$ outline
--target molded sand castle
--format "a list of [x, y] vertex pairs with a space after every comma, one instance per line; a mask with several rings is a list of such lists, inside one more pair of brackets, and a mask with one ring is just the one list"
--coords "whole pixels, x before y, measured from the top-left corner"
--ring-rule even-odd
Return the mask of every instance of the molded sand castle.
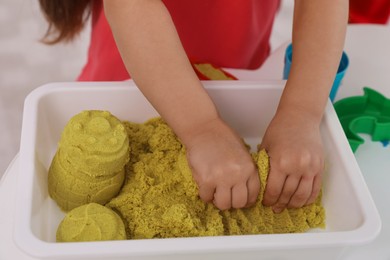
[[56, 241], [61, 242], [95, 241], [108, 240], [122, 240], [126, 239], [125, 227], [121, 218], [118, 214], [106, 207], [96, 203], [89, 203], [78, 207], [69, 212], [59, 225], [56, 236]]
[[70, 120], [63, 130], [57, 151], [50, 166], [48, 178], [49, 190], [50, 195], [64, 211], [67, 211], [84, 204], [94, 202], [102, 204], [106, 203], [118, 193], [123, 183], [125, 177], [124, 166], [129, 160], [129, 147], [128, 136], [121, 121], [106, 111], [85, 111], [73, 117]]
[[[212, 203], [204, 203], [198, 196], [197, 184], [192, 180], [192, 175], [185, 156], [185, 149], [173, 132], [160, 118], [155, 118], [141, 124], [129, 122], [118, 124], [116, 120], [107, 120], [111, 126], [106, 134], [122, 126], [126, 131], [127, 139], [123, 137], [121, 129], [118, 133], [121, 139], [128, 143], [128, 155], [117, 156], [118, 168], [113, 167], [111, 173], [104, 171], [103, 176], [116, 176], [124, 166], [125, 177], [123, 184], [114, 195], [112, 188], [108, 193], [112, 197], [105, 196], [97, 202], [104, 205], [99, 209], [94, 210], [94, 226], [104, 225], [103, 229], [108, 228], [117, 229], [117, 225], [105, 225], [106, 221], [99, 221], [99, 214], [106, 214], [106, 210], [116, 212], [123, 219], [127, 239], [161, 238], [176, 237], [232, 235], [304, 232], [312, 228], [325, 228], [325, 211], [321, 203], [321, 196], [318, 197], [315, 203], [298, 209], [285, 209], [281, 214], [275, 214], [270, 207], [264, 207], [261, 202], [264, 193], [260, 192], [256, 205], [247, 209], [234, 209], [223, 211], [219, 210]], [[82, 171], [68, 171], [61, 169], [56, 173], [57, 158], [62, 143], [71, 143], [62, 139], [70, 137], [83, 143], [95, 135], [95, 131], [89, 131], [89, 136], [85, 135], [78, 137], [77, 128], [66, 126], [60, 144], [49, 173], [49, 190], [56, 190], [50, 194], [63, 210], [68, 211], [73, 203], [68, 203], [65, 208], [63, 201], [73, 197], [73, 186], [69, 185], [68, 190], [51, 187], [59, 184], [50, 180], [50, 175], [60, 175], [64, 179], [71, 179], [70, 183], [84, 180], [83, 170], [89, 169], [83, 163], [85, 159], [77, 158], [75, 165]], [[68, 217], [84, 213], [73, 213], [80, 208], [74, 208], [65, 218], [62, 223], [68, 218], [72, 218], [72, 225], [60, 224], [57, 234], [57, 241], [78, 241], [107, 240], [118, 239], [111, 236], [87, 235], [88, 231], [81, 231], [88, 227], [85, 218]], [[252, 154], [253, 159], [258, 167], [261, 187], [265, 187], [267, 176], [269, 170], [268, 157], [265, 151]], [[77, 194], [92, 194], [96, 192], [95, 188], [89, 189], [87, 185], [82, 185], [77, 187]], [[101, 117], [101, 113], [112, 115], [107, 112], [97, 111], [83, 111], [91, 117]], [[99, 150], [99, 158], [105, 162], [105, 152]], [[90, 175], [91, 179], [100, 180], [100, 175]], [[105, 120], [89, 118], [94, 122], [101, 122]], [[95, 161], [94, 165], [100, 165], [107, 164]], [[86, 204], [92, 201], [87, 200], [80, 201]], [[109, 165], [114, 165], [114, 160], [110, 160]], [[75, 121], [71, 119], [68, 125]], [[88, 190], [82, 190], [78, 187], [82, 187]], [[61, 234], [66, 234], [67, 240]], [[75, 132], [73, 136], [69, 131]], [[73, 161], [68, 161], [71, 166]], [[119, 186], [119, 181], [114, 183]], [[85, 207], [80, 211], [85, 212]]]

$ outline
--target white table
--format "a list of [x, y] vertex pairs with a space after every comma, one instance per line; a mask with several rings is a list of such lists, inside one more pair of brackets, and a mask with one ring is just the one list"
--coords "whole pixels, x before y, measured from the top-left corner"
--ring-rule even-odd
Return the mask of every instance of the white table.
[[[350, 66], [337, 96], [335, 100], [354, 95], [363, 95], [362, 86], [368, 86], [380, 92], [390, 98], [390, 31], [388, 26], [352, 25], [348, 30], [345, 49], [350, 59]], [[390, 208], [387, 201], [390, 197], [390, 156], [390, 146], [384, 148], [380, 142], [372, 142], [366, 137], [366, 143], [360, 146], [355, 155], [382, 218], [382, 231], [375, 241], [370, 244], [347, 250], [341, 259], [346, 260], [372, 259], [379, 260], [390, 260]], [[0, 181], [0, 260], [6, 259], [31, 260], [35, 259], [26, 255], [17, 248], [13, 242], [13, 218], [15, 189], [18, 171], [18, 156], [16, 156]], [[284, 50], [287, 43], [273, 53], [261, 69], [256, 71], [228, 70], [242, 80], [270, 80], [281, 79], [282, 75]]]
[[[367, 86], [380, 92], [388, 98], [390, 98], [390, 30], [389, 26], [383, 26], [358, 25], [349, 27], [346, 42], [345, 49], [350, 59], [350, 66], [337, 96], [336, 100], [350, 96], [359, 95], [363, 94], [362, 87]], [[390, 258], [390, 191], [389, 187], [390, 181], [390, 146], [385, 147], [379, 142], [371, 142], [370, 138], [365, 138], [365, 143], [359, 147], [355, 154], [357, 160], [382, 219], [382, 229], [380, 234], [375, 241], [367, 245], [348, 251], [342, 259], [348, 260], [357, 259], [389, 260]]]

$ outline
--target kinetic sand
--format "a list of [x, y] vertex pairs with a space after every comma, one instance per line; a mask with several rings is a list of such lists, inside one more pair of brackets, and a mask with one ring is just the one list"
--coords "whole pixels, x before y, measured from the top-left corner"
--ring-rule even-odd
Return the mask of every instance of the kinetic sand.
[[62, 221], [59, 226], [56, 235], [56, 241], [61, 242], [95, 241], [110, 240], [122, 240], [126, 239], [125, 227], [122, 220], [118, 214], [106, 207], [96, 203], [90, 203], [71, 210]]
[[85, 111], [73, 117], [64, 128], [57, 150], [50, 167], [48, 177], [48, 187], [50, 195], [64, 211], [68, 211], [76, 207], [93, 202], [104, 204], [116, 195], [122, 186], [125, 177], [124, 166], [129, 160], [129, 146], [128, 137], [122, 122], [106, 111]]
[[[325, 213], [320, 196], [314, 204], [298, 209], [287, 209], [279, 214], [275, 214], [270, 207], [264, 207], [261, 202], [269, 168], [268, 163], [268, 157], [265, 151], [251, 154], [258, 167], [262, 188], [255, 206], [247, 209], [236, 209], [221, 211], [210, 203], [205, 203], [199, 199], [197, 187], [187, 163], [184, 148], [170, 128], [159, 117], [140, 124], [129, 122], [122, 122], [126, 129], [129, 144], [130, 160], [125, 167], [125, 181], [118, 195], [113, 195], [111, 200], [105, 206], [119, 213], [124, 222], [128, 239], [159, 238], [201, 236], [284, 233], [304, 232], [313, 228], [323, 228], [325, 224]], [[84, 194], [89, 192], [83, 190]]]

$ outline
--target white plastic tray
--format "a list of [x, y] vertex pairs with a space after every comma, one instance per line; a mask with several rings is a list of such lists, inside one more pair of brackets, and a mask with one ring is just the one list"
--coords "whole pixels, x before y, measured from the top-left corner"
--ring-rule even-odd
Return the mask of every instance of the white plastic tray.
[[[301, 234], [260, 235], [188, 238], [116, 241], [79, 243], [55, 243], [55, 232], [63, 214], [48, 196], [47, 187], [47, 171], [55, 151], [62, 129], [72, 116], [86, 109], [106, 109], [123, 120], [142, 122], [158, 114], [133, 84], [133, 81], [116, 83], [55, 83], [38, 88], [29, 95], [25, 103], [20, 154], [20, 172], [17, 184], [17, 196], [14, 238], [16, 245], [29, 255], [40, 258], [56, 259], [60, 258], [71, 259], [125, 258], [148, 259], [198, 259], [207, 255], [211, 259], [250, 259], [261, 253], [263, 259], [297, 259], [305, 257], [312, 257], [318, 259], [330, 259], [340, 255], [341, 251], [347, 247], [368, 243], [374, 239], [380, 231], [381, 223], [379, 215], [333, 109], [332, 104], [328, 103], [321, 128], [329, 169], [324, 178], [324, 192], [323, 201], [327, 214], [327, 228], [322, 231], [315, 231]], [[205, 86], [217, 105], [223, 117], [249, 142], [255, 145], [264, 133], [266, 128], [274, 113], [284, 85], [283, 81], [271, 82], [205, 82]]]

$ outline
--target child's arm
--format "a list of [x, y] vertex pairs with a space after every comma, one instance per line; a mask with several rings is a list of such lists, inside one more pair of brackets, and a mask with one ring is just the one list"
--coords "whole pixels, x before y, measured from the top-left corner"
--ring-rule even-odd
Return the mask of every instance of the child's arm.
[[221, 209], [238, 208], [251, 205], [256, 201], [260, 186], [257, 171], [252, 159], [239, 137], [221, 119], [214, 105], [198, 79], [188, 60], [168, 11], [162, 2], [157, 0], [105, 0], [104, 5], [105, 13], [110, 25], [119, 50], [127, 69], [139, 88], [164, 119], [172, 128], [186, 147], [188, 160], [192, 170], [194, 178], [199, 187], [199, 195], [204, 201], [212, 202]]
[[320, 123], [328, 97], [341, 57], [344, 41], [348, 16], [348, 0], [296, 0], [294, 11], [293, 38], [293, 61], [289, 77], [275, 116], [270, 124], [264, 137], [261, 147], [265, 148], [269, 152], [271, 168], [263, 203], [273, 207], [277, 213], [287, 207], [298, 207], [312, 203], [318, 195], [321, 185], [322, 173], [324, 169], [324, 159], [323, 148], [319, 128]]

